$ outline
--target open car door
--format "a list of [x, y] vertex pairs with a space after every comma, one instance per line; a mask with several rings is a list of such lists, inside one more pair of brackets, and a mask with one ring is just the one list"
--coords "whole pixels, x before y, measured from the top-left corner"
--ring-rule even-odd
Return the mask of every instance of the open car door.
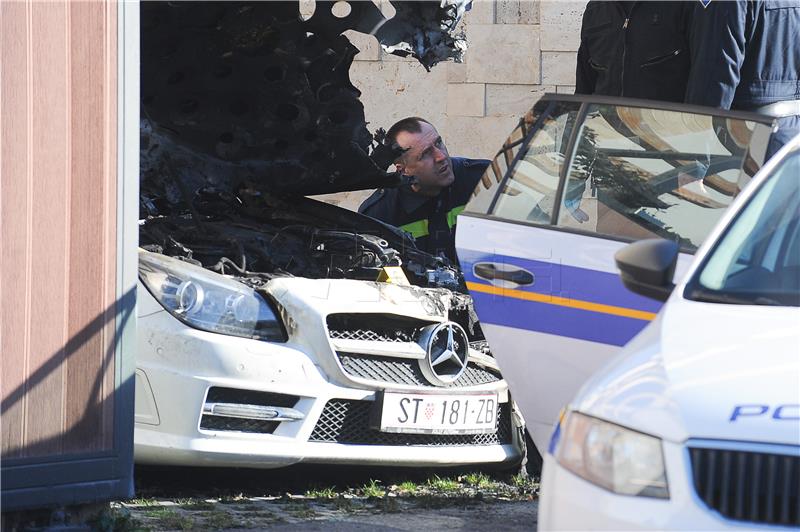
[[558, 413], [591, 374], [656, 317], [661, 304], [628, 291], [620, 281], [612, 258], [617, 250], [638, 239], [659, 237], [677, 241], [681, 249], [675, 279], [681, 278], [693, 254], [735, 196], [762, 165], [773, 119], [756, 115], [662, 102], [589, 96], [545, 95], [521, 121], [501, 149], [458, 221], [456, 241], [458, 255], [486, 337], [526, 421], [537, 448], [543, 453]]

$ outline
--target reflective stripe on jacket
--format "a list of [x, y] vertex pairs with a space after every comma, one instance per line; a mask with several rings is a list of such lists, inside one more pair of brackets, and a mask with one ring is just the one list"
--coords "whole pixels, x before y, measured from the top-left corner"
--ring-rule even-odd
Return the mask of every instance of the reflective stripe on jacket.
[[455, 178], [452, 184], [435, 197], [429, 198], [416, 193], [406, 187], [377, 190], [360, 205], [359, 212], [396, 226], [410, 234], [415, 238], [419, 248], [434, 255], [444, 254], [452, 261], [456, 260], [455, 253], [454, 238], [457, 216], [464, 208], [478, 182], [491, 161], [451, 157], [452, 166]]

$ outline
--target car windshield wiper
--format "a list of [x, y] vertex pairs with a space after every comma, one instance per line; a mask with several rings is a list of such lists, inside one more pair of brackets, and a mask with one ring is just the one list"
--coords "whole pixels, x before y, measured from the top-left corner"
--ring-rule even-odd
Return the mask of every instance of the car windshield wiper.
[[782, 306], [784, 304], [777, 300], [760, 294], [735, 294], [728, 292], [722, 292], [712, 291], [700, 288], [694, 288], [688, 293], [688, 298], [697, 301], [728, 304]]

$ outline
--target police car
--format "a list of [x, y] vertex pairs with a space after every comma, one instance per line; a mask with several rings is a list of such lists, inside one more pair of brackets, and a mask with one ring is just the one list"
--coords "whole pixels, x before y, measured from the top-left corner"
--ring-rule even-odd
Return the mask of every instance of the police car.
[[[784, 162], [770, 161], [758, 183], [739, 199], [738, 214], [725, 211], [763, 166], [773, 121], [761, 116], [664, 103], [588, 96], [545, 95], [523, 119], [504, 144], [458, 222], [457, 249], [486, 334], [521, 408], [536, 447], [545, 455], [540, 527], [576, 529], [708, 528], [797, 525], [798, 445], [798, 340], [797, 285], [767, 288], [781, 265], [780, 279], [798, 281], [797, 177], [799, 140], [786, 150]], [[774, 239], [751, 239], [739, 265], [733, 240], [745, 238], [741, 228], [756, 221], [745, 203], [765, 212], [761, 217]], [[656, 237], [669, 245], [638, 242], [646, 249], [623, 252], [618, 258], [631, 264], [622, 282], [614, 258], [627, 244]], [[762, 286], [764, 293], [729, 293], [722, 289], [730, 264], [741, 286]], [[667, 308], [659, 314], [667, 287], [652, 287], [673, 274], [678, 283]], [[710, 235], [721, 244], [708, 246], [692, 267], [692, 256]], [[593, 373], [613, 360], [617, 361], [587, 384], [575, 400], [575, 394]], [[731, 229], [711, 231], [724, 214]], [[788, 204], [766, 202], [771, 190]], [[747, 261], [768, 261], [762, 267], [748, 267]], [[623, 355], [619, 351], [644, 328]], [[654, 273], [654, 264], [667, 264], [663, 271]], [[631, 261], [630, 254], [650, 261]]]
[[800, 140], [799, 136], [767, 164], [724, 217], [677, 286], [671, 283], [678, 249], [673, 242], [646, 240], [631, 245], [616, 254], [623, 282], [634, 291], [667, 302], [655, 320], [625, 348], [622, 354], [590, 379], [560, 417], [545, 457], [539, 525], [544, 529], [687, 530], [784, 528], [796, 530], [800, 523], [800, 306]]
[[545, 95], [521, 121], [496, 156], [458, 221], [456, 238], [457, 254], [485, 334], [519, 405], [536, 448], [544, 454], [560, 409], [572, 399], [582, 384], [657, 316], [662, 303], [630, 292], [618, 278], [613, 255], [628, 243], [645, 238], [663, 237], [679, 245], [675, 278], [682, 278], [694, 254], [736, 195], [762, 165], [773, 120], [757, 115], [661, 102], [591, 96], [557, 95]]

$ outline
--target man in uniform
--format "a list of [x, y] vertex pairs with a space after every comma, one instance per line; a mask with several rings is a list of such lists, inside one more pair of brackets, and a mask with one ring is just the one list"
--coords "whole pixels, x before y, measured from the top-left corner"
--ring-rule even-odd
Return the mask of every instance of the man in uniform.
[[457, 215], [463, 210], [490, 161], [450, 157], [441, 136], [430, 122], [418, 117], [407, 117], [395, 123], [386, 134], [386, 141], [389, 145], [396, 144], [404, 151], [395, 161], [396, 170], [409, 177], [410, 184], [393, 189], [378, 189], [359, 206], [359, 212], [396, 226], [412, 235], [421, 249], [435, 255], [443, 254], [452, 261], [456, 259], [454, 238]]
[[754, 111], [778, 117], [778, 130], [773, 133], [766, 156], [771, 156], [785, 143], [800, 132], [800, 0], [739, 0], [735, 1], [704, 0], [696, 2], [691, 31], [692, 65], [686, 96], [687, 103], [730, 109]]
[[593, 94], [679, 102], [683, 101], [690, 67], [689, 46], [690, 19], [695, 5], [691, 2], [655, 1], [605, 1], [591, 0], [585, 9], [581, 30], [581, 41], [577, 57], [575, 94]]

